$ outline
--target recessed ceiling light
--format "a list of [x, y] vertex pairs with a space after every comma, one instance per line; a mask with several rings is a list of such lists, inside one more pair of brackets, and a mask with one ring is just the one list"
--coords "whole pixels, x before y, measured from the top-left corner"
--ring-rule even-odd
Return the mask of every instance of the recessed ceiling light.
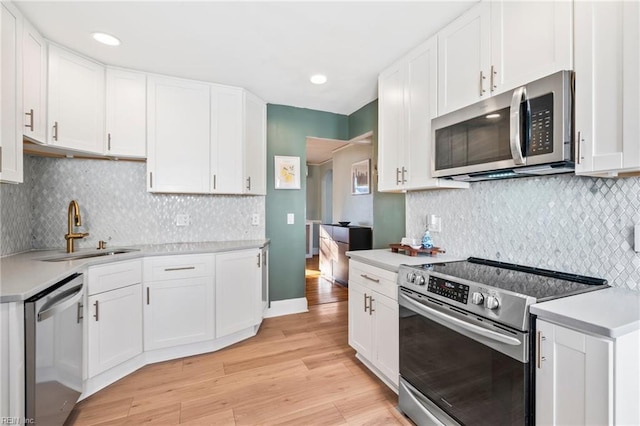
[[92, 32], [92, 37], [97, 41], [106, 45], [113, 46], [117, 46], [121, 44], [120, 40], [114, 36], [113, 36], [109, 34], [98, 32], [94, 32], [93, 34]]
[[318, 85], [326, 83], [327, 79], [328, 78], [324, 75], [320, 74], [316, 74], [316, 75], [311, 76], [310, 80], [313, 84], [317, 84]]

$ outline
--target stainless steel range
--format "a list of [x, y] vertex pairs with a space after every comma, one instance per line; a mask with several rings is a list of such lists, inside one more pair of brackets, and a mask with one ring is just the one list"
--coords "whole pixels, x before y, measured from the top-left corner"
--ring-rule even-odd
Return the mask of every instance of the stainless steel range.
[[591, 291], [608, 287], [606, 280], [470, 257], [467, 261], [415, 266], [400, 265], [398, 276], [400, 313], [400, 375], [399, 408], [418, 425], [530, 425], [534, 425], [533, 372], [529, 365], [534, 346], [535, 325], [529, 314], [529, 306], [534, 303]]

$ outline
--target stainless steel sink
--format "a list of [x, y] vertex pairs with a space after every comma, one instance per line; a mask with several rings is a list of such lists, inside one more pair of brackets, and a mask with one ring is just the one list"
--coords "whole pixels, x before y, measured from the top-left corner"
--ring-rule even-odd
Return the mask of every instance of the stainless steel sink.
[[85, 251], [73, 253], [64, 253], [50, 256], [39, 259], [42, 261], [52, 262], [67, 261], [90, 258], [108, 256], [139, 251], [139, 249], [123, 248], [117, 249], [110, 249], [95, 251]]

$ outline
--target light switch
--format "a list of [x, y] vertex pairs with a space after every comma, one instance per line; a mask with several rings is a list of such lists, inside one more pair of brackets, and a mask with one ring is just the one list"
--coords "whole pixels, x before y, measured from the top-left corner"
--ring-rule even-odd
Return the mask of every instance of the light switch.
[[287, 216], [287, 224], [294, 224], [294, 213], [288, 213]]

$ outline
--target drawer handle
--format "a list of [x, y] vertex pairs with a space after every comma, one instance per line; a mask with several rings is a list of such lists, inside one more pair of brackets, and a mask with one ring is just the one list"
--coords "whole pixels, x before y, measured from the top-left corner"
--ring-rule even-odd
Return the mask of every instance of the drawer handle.
[[196, 269], [195, 266], [190, 266], [188, 267], [181, 267], [169, 268], [165, 268], [164, 271], [168, 272], [173, 271], [188, 270], [192, 270]]
[[361, 274], [360, 276], [366, 279], [376, 283], [379, 283], [380, 281], [381, 280], [372, 278], [365, 274]]

